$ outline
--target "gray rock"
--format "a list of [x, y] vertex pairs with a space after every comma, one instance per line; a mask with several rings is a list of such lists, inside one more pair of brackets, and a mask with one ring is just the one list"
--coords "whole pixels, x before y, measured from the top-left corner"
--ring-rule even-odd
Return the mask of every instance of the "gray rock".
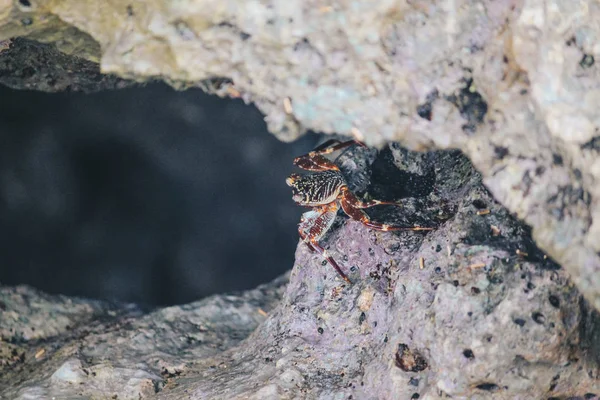
[[[0, 40], [21, 36], [52, 43], [63, 52], [100, 63], [101, 71], [136, 80], [162, 78], [179, 88], [201, 86], [214, 93], [253, 102], [264, 113], [270, 130], [281, 140], [292, 140], [308, 129], [354, 136], [376, 147], [395, 141], [413, 150], [461, 148], [479, 172], [456, 152], [414, 154], [396, 147], [379, 155], [354, 153], [340, 160], [355, 190], [383, 198], [401, 199], [403, 210], [373, 210], [373, 217], [388, 223], [435, 225], [433, 233], [374, 233], [355, 221], [339, 222], [325, 241], [356, 283], [349, 287], [316, 255], [300, 244], [288, 287], [280, 303], [251, 335], [261, 316], [243, 300], [249, 296], [272, 306], [277, 296], [252, 292], [233, 298], [216, 297], [186, 308], [164, 309], [144, 316], [118, 306], [109, 314], [105, 304], [81, 302], [82, 312], [69, 313], [48, 326], [59, 332], [41, 336], [42, 342], [9, 334], [2, 343], [5, 367], [0, 382], [5, 398], [101, 398], [105, 397], [214, 398], [398, 398], [513, 399], [596, 398], [599, 392], [600, 322], [594, 307], [600, 310], [600, 185], [598, 96], [599, 6], [593, 0], [510, 0], [381, 2], [351, 1], [318, 7], [309, 2], [246, 2], [243, 7], [222, 8], [219, 2], [186, 3], [186, 7], [166, 6], [159, 0], [124, 6], [119, 2], [99, 8], [92, 2], [0, 2]], [[14, 332], [25, 332], [26, 322], [8, 301], [1, 319], [15, 321]], [[64, 320], [86, 321], [71, 334]], [[513, 218], [508, 210], [531, 226], [531, 230]], [[184, 344], [187, 336], [203, 342]], [[40, 343], [49, 354], [40, 356]]]
[[[598, 338], [600, 316], [587, 304], [562, 268], [534, 246], [529, 229], [493, 200], [467, 159], [456, 151], [416, 153], [394, 146], [379, 153], [359, 148], [347, 152], [338, 160], [352, 187], [359, 194], [399, 202], [403, 207], [385, 206], [370, 210], [371, 217], [382, 222], [436, 227], [433, 232], [374, 232], [359, 223], [342, 217], [323, 242], [355, 283], [348, 286], [327, 263], [301, 243], [297, 248], [295, 265], [286, 288], [286, 277], [244, 294], [218, 296], [180, 307], [171, 307], [145, 314], [133, 307], [48, 297], [28, 289], [4, 288], [0, 326], [11, 326], [3, 334], [2, 346], [13, 346], [15, 358], [7, 358], [0, 379], [0, 395], [7, 399], [77, 398], [162, 399], [396, 399], [519, 399], [594, 398], [600, 391], [599, 369], [600, 349]], [[40, 328], [35, 338], [17, 334], [55, 310], [63, 310], [59, 327]], [[65, 301], [72, 301], [69, 314], [64, 309]]]
[[495, 198], [533, 228], [532, 235], [540, 247], [564, 266], [587, 299], [600, 310], [600, 203], [599, 110], [599, 48], [600, 8], [595, 0], [485, 0], [450, 2], [443, 0], [395, 1], [340, 1], [332, 5], [293, 0], [282, 2], [245, 2], [243, 7], [223, 7], [221, 2], [187, 2], [177, 6], [163, 0], [108, 4], [98, 7], [96, 3], [68, 0], [59, 2], [9, 1], [0, 2], [0, 41], [20, 36], [53, 44], [62, 52], [100, 63], [101, 71], [137, 81], [160, 78], [179, 88], [199, 86], [219, 95], [240, 98], [257, 106], [264, 114], [269, 128], [280, 140], [292, 141], [308, 129], [357, 137], [376, 147], [396, 141], [413, 150], [459, 148], [469, 156]]
[[91, 92], [105, 90], [120, 89], [133, 86], [136, 82], [126, 80], [110, 74], [102, 74], [98, 64], [79, 57], [67, 55], [57, 50], [54, 45], [41, 43], [22, 38], [17, 38], [4, 41], [4, 46], [0, 41], [0, 83], [13, 88], [48, 92], [69, 91]]
[[280, 299], [287, 280], [286, 276], [246, 293], [219, 296], [182, 306], [174, 306], [146, 313], [132, 305], [106, 304], [100, 302], [46, 295], [28, 287], [2, 288], [0, 295], [1, 302], [0, 321], [3, 328], [0, 348], [0, 399], [101, 398], [137, 399], [155, 394], [197, 360], [206, 359], [236, 345], [250, 334]]

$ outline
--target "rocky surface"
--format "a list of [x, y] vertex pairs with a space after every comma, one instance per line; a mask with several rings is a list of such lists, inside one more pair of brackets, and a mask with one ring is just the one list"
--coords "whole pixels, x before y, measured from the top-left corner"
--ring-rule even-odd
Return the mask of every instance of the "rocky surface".
[[1, 323], [0, 362], [0, 399], [42, 399], [105, 398], [133, 399], [146, 398], [158, 392], [182, 372], [188, 364], [214, 355], [237, 344], [251, 333], [280, 299], [287, 278], [283, 277], [246, 293], [218, 296], [182, 306], [175, 306], [149, 312], [132, 305], [110, 304], [86, 300], [46, 295], [28, 287], [0, 288], [0, 319]]
[[[600, 5], [593, 0], [343, 1], [325, 4], [297, 0], [249, 2], [231, 8], [224, 2], [107, 1], [102, 3], [67, 0], [0, 0], [0, 41], [22, 36], [51, 44], [67, 55], [99, 63], [102, 72], [137, 81], [160, 78], [179, 88], [199, 86], [208, 91], [254, 103], [264, 113], [270, 130], [280, 139], [290, 141], [308, 129], [353, 136], [376, 147], [395, 141], [413, 150], [457, 148], [465, 152], [479, 173], [457, 152], [411, 153], [396, 147], [379, 155], [351, 152], [341, 161], [355, 191], [402, 202], [403, 209], [373, 210], [373, 217], [387, 222], [435, 226], [433, 233], [374, 233], [355, 221], [340, 221], [325, 242], [356, 284], [345, 286], [332, 269], [300, 244], [295, 265], [280, 303], [251, 335], [264, 314], [256, 308], [275, 304], [282, 282], [275, 284], [272, 293], [250, 292], [240, 297], [217, 297], [186, 307], [161, 310], [141, 315], [133, 309], [81, 302], [58, 320], [63, 325], [35, 338], [26, 337], [31, 305], [7, 288], [2, 313], [4, 364], [0, 384], [5, 398], [140, 398], [258, 398], [593, 399], [599, 394], [600, 320], [593, 307], [600, 308], [600, 160], [598, 100]], [[29, 42], [13, 41], [0, 44], [0, 62], [10, 66], [15, 49]], [[27, 86], [58, 91], [40, 79]], [[72, 333], [64, 324], [80, 321]], [[19, 87], [19, 79], [1, 78]], [[248, 307], [246, 297], [259, 298]], [[510, 213], [532, 226], [531, 231]], [[20, 69], [5, 67], [12, 76]]]
[[14, 38], [0, 43], [0, 83], [12, 88], [50, 92], [64, 91], [93, 92], [103, 90], [121, 89], [127, 87], [134, 86], [134, 82], [123, 79], [111, 74], [102, 74], [98, 64], [84, 59], [67, 55], [59, 51], [52, 44], [45, 44], [22, 38]]
[[[584, 300], [563, 269], [534, 245], [528, 229], [492, 198], [468, 160], [457, 151], [412, 153], [395, 145], [381, 152], [359, 148], [347, 152], [338, 160], [353, 190], [362, 196], [398, 202], [403, 207], [383, 206], [369, 211], [374, 220], [390, 223], [436, 227], [432, 232], [378, 232], [367, 229], [363, 224], [341, 217], [323, 243], [353, 279], [354, 285], [347, 285], [328, 264], [302, 244], [298, 246], [295, 264], [285, 288], [285, 278], [241, 295], [219, 296], [181, 307], [172, 307], [144, 314], [134, 308], [115, 308], [74, 300], [67, 315], [61, 297], [56, 304], [38, 301], [40, 295], [25, 289], [3, 289], [1, 321], [4, 367], [0, 377], [0, 395], [7, 399], [69, 398], [254, 399], [393, 399], [595, 399], [600, 391], [600, 316]], [[61, 314], [60, 321], [38, 331], [40, 316]], [[25, 335], [35, 325], [37, 336]]]
[[597, 106], [599, 94], [598, 39], [600, 35], [600, 5], [594, 0], [493, 0], [341, 1], [326, 4], [310, 1], [251, 1], [234, 8], [221, 1], [182, 2], [172, 3], [161, 0], [88, 2], [73, 0], [6, 0], [0, 3], [0, 40], [23, 36], [55, 45], [61, 52], [101, 63], [101, 71], [136, 80], [161, 78], [180, 88], [199, 86], [223, 96], [238, 97], [255, 104], [265, 115], [270, 130], [282, 140], [293, 140], [307, 129], [355, 136], [376, 147], [395, 140], [412, 149], [459, 148], [470, 157], [496, 199], [533, 227], [533, 236], [539, 246], [563, 265], [590, 302], [600, 309], [600, 202], [599, 114]]

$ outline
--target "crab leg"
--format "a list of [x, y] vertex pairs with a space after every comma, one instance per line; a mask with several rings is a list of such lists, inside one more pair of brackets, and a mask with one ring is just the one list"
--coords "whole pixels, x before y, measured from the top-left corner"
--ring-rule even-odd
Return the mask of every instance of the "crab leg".
[[313, 171], [339, 170], [339, 168], [336, 164], [324, 157], [326, 155], [350, 146], [356, 144], [365, 147], [365, 145], [355, 140], [352, 140], [344, 142], [339, 142], [338, 140], [332, 139], [319, 146], [314, 150], [305, 155], [294, 158], [294, 165], [306, 170]]
[[334, 139], [330, 139], [317, 147], [311, 152], [308, 154], [329, 154], [338, 150], [354, 145], [359, 145], [363, 147], [367, 147], [364, 144], [356, 140], [351, 140], [344, 142]]
[[392, 205], [399, 206], [401, 205], [395, 202], [385, 201], [376, 200], [362, 201], [355, 197], [357, 201], [353, 204], [355, 208], [359, 208], [361, 209], [368, 208], [379, 205]]
[[338, 145], [343, 142], [339, 141], [341, 140], [334, 139], [330, 139], [322, 143], [313, 149], [313, 152], [318, 152], [330, 147], [334, 145]]
[[303, 214], [298, 231], [301, 239], [311, 250], [319, 253], [324, 259], [328, 261], [345, 281], [351, 284], [351, 281], [341, 269], [339, 265], [318, 242], [330, 228], [334, 221], [339, 207], [336, 201], [330, 204], [316, 208]]
[[321, 247], [318, 243], [311, 242], [312, 245], [314, 249], [322, 255], [334, 268], [341, 277], [343, 279], [348, 283], [351, 284], [353, 283], [350, 280], [342, 270], [335, 260], [329, 255], [325, 249]]
[[347, 276], [341, 269], [335, 260], [328, 254], [327, 250], [318, 244], [318, 242], [309, 239], [304, 233], [300, 233], [300, 236], [304, 243], [308, 246], [311, 251], [315, 251], [319, 253], [322, 257], [330, 263], [341, 277], [343, 279], [348, 283], [352, 285], [352, 283]]
[[[346, 186], [341, 191], [341, 205], [344, 212], [353, 219], [358, 221], [371, 228], [383, 231], [428, 231], [433, 230], [433, 228], [419, 227], [401, 227], [372, 221], [369, 217], [361, 208], [368, 208], [360, 206], [364, 204], [353, 194], [350, 191]], [[379, 202], [379, 204], [384, 204], [383, 202]]]
[[294, 159], [293, 163], [300, 168], [310, 171], [323, 171], [332, 170], [339, 171], [339, 167], [334, 163], [323, 156], [318, 154], [311, 155], [310, 153], [306, 155], [300, 156]]

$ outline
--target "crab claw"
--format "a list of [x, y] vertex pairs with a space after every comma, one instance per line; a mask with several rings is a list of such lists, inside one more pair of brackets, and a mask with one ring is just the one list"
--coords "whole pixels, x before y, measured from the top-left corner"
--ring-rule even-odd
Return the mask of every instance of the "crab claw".
[[293, 173], [286, 179], [286, 184], [291, 187], [293, 187], [296, 180], [298, 180], [300, 177], [300, 175]]

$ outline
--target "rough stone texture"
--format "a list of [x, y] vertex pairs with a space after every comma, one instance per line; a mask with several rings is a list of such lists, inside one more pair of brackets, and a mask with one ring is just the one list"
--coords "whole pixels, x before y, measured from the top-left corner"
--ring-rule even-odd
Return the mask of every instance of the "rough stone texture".
[[251, 333], [280, 299], [288, 277], [283, 277], [252, 291], [234, 295], [221, 295], [186, 305], [169, 307], [145, 314], [136, 307], [116, 304], [111, 305], [90, 301], [45, 295], [27, 287], [0, 288], [0, 398], [5, 399], [37, 399], [108, 398], [131, 399], [145, 398], [158, 392], [192, 362], [209, 357], [237, 344]]
[[[436, 226], [434, 233], [375, 233], [350, 220], [336, 227], [326, 242], [357, 284], [346, 288], [328, 265], [299, 245], [294, 270], [281, 303], [253, 334], [249, 334], [262, 318], [255, 308], [273, 304], [278, 295], [251, 292], [239, 298], [214, 298], [186, 307], [161, 310], [140, 317], [135, 310], [76, 301], [75, 311], [59, 312], [53, 329], [35, 339], [25, 336], [30, 307], [19, 309], [11, 299], [2, 312], [4, 370], [0, 379], [4, 398], [102, 398], [109, 391], [120, 398], [346, 398], [507, 399], [596, 398], [599, 391], [599, 317], [552, 258], [559, 262], [592, 305], [600, 309], [600, 235], [599, 78], [600, 3], [592, 0], [346, 1], [325, 4], [298, 0], [233, 2], [213, 1], [121, 1], [89, 2], [69, 0], [27, 1], [0, 0], [0, 40], [21, 36], [54, 44], [61, 52], [100, 63], [102, 71], [135, 80], [161, 78], [180, 88], [202, 86], [205, 90], [255, 103], [265, 115], [270, 130], [283, 140], [292, 140], [307, 129], [353, 136], [379, 147], [394, 140], [413, 150], [457, 147], [467, 154], [483, 178], [457, 153], [412, 154], [397, 148], [377, 156], [357, 153], [342, 160], [354, 189], [382, 198], [403, 199], [404, 210], [373, 210], [373, 216], [388, 222]], [[515, 220], [484, 190], [483, 181], [497, 200], [533, 227], [532, 236], [548, 256], [537, 249], [527, 228]], [[0, 60], [11, 55], [12, 44], [1, 42]]]
[[[4, 289], [0, 326], [9, 326], [2, 343], [9, 364], [0, 375], [0, 397], [8, 399], [74, 398], [163, 399], [468, 399], [597, 399], [600, 392], [600, 316], [589, 306], [561, 268], [534, 245], [528, 229], [491, 198], [471, 164], [457, 151], [416, 153], [394, 146], [381, 152], [359, 148], [347, 152], [338, 160], [353, 190], [362, 196], [398, 201], [403, 207], [385, 206], [370, 210], [372, 218], [387, 223], [436, 227], [433, 232], [375, 232], [352, 220], [341, 218], [323, 242], [355, 283], [348, 287], [328, 264], [302, 244], [298, 246], [295, 265], [284, 293], [284, 279], [239, 296], [219, 296], [181, 307], [173, 307], [143, 315], [134, 309], [110, 311], [98, 305], [76, 302], [72, 316], [64, 316], [60, 326], [31, 339], [22, 335], [36, 320], [22, 302], [39, 303], [37, 294], [21, 289], [18, 296], [9, 288]], [[75, 320], [70, 329], [63, 328], [69, 318]], [[34, 355], [43, 347], [47, 352], [36, 359]], [[90, 323], [89, 313], [99, 315]]]
[[160, 0], [147, 1], [1, 0], [0, 5], [0, 40], [18, 36], [54, 43], [62, 52], [100, 62], [102, 71], [138, 80], [161, 78], [180, 88], [199, 86], [220, 95], [238, 97], [255, 104], [264, 113], [270, 130], [282, 140], [292, 140], [307, 129], [355, 136], [377, 147], [394, 140], [413, 150], [458, 147], [470, 157], [496, 199], [532, 226], [535, 242], [568, 269], [575, 283], [595, 306], [600, 309], [600, 160], [598, 100], [600, 96], [599, 66], [600, 4], [594, 0], [389, 0], [385, 1], [347, 0], [326, 3], [296, 0], [231, 2], [216, 0], [167, 2]]
[[0, 44], [0, 83], [13, 88], [43, 91], [47, 92], [66, 91], [92, 92], [101, 90], [120, 89], [132, 86], [134, 82], [125, 80], [111, 74], [105, 75], [101, 73], [98, 64], [78, 57], [69, 56], [59, 51], [52, 45], [39, 43], [34, 41], [21, 38], [16, 38]]

